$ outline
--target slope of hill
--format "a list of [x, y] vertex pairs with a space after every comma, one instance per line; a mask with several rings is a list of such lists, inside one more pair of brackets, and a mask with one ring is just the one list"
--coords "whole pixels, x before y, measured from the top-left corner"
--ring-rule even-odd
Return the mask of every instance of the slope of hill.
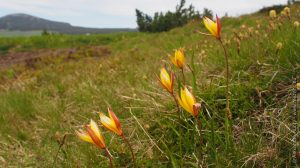
[[93, 34], [98, 33], [103, 33], [122, 32], [135, 31], [135, 29], [117, 28], [87, 28], [75, 26], [70, 25], [72, 24], [62, 22], [52, 21], [33, 16], [25, 14], [13, 14], [5, 16], [0, 18], [0, 29], [13, 30], [25, 31], [42, 30], [47, 29], [45, 30], [57, 32], [65, 34], [84, 34], [89, 33]]
[[[78, 36], [55, 36], [8, 39], [0, 37], [0, 48], [7, 44], [16, 44], [9, 54], [20, 53], [19, 49], [26, 49], [28, 56], [38, 48], [48, 49], [44, 56], [5, 69], [0, 71], [0, 167], [108, 167], [108, 160], [103, 152], [92, 144], [81, 141], [75, 134], [75, 130], [83, 129], [90, 119], [99, 120], [98, 111], [106, 113], [107, 105], [111, 107], [120, 119], [125, 136], [129, 139], [136, 157], [138, 167], [198, 167], [198, 163], [205, 167], [291, 167], [296, 158], [294, 154], [299, 147], [296, 135], [297, 117], [295, 84], [300, 72], [300, 29], [293, 24], [300, 20], [300, 6], [291, 6], [291, 17], [279, 16], [274, 19], [269, 18], [268, 13], [261, 13], [234, 18], [222, 18], [222, 37], [229, 56], [230, 107], [232, 112], [232, 143], [227, 143], [228, 132], [225, 131], [225, 84], [225, 62], [222, 48], [216, 38], [198, 33], [197, 31], [208, 32], [198, 20], [181, 28], [177, 28], [167, 32], [152, 34], [135, 32], [102, 36], [113, 40], [96, 47], [86, 44], [99, 38], [99, 34], [86, 37]], [[203, 133], [201, 145], [198, 131], [194, 123], [194, 117], [181, 108], [179, 115], [173, 97], [157, 82], [157, 76], [162, 66], [174, 72], [176, 77], [174, 91], [176, 95], [181, 84], [176, 81], [183, 81], [182, 72], [170, 63], [169, 54], [174, 55], [174, 49], [185, 47], [186, 65], [183, 70], [186, 84], [195, 96], [197, 101], [202, 103], [200, 114]], [[115, 167], [132, 167], [130, 151], [120, 138], [100, 127], [106, 146], [112, 155]], [[70, 51], [57, 52], [59, 47], [63, 48], [70, 47]], [[198, 160], [200, 148], [202, 146], [202, 160]]]

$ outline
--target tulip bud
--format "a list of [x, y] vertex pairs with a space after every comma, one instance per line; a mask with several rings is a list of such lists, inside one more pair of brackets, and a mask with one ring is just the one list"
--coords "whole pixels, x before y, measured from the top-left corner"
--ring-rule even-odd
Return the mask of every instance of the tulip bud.
[[276, 14], [277, 15], [275, 10], [270, 10], [269, 15], [271, 18], [276, 18]]
[[281, 50], [283, 46], [284, 45], [280, 42], [278, 42], [276, 46], [277, 51], [278, 50]]
[[297, 21], [294, 22], [294, 27], [298, 28], [299, 26], [299, 22]]

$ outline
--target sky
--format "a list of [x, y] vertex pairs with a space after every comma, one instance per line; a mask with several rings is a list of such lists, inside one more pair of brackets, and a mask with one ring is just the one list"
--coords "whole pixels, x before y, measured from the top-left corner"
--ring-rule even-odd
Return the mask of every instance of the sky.
[[[144, 12], [151, 15], [158, 11], [166, 12], [167, 11], [174, 11], [176, 4], [178, 4], [180, 0], [0, 0], [0, 17], [14, 13], [24, 13], [55, 21], [67, 22], [75, 26], [106, 28], [136, 28], [135, 8], [139, 9]], [[240, 16], [238, 15], [254, 12], [264, 7], [277, 4], [286, 4], [287, 0], [186, 0], [186, 5], [193, 4], [197, 10], [202, 11], [204, 7], [210, 9], [221, 17], [227, 12], [229, 16]]]

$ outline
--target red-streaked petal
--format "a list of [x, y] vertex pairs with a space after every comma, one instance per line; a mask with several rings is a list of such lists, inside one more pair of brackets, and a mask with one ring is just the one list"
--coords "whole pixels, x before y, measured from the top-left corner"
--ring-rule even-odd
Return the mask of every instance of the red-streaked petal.
[[110, 107], [109, 109], [108, 107], [108, 110], [110, 117], [114, 122], [117, 128], [120, 132], [122, 132], [121, 127], [120, 121], [119, 120], [115, 114]]
[[92, 139], [91, 138], [88, 133], [82, 130], [77, 131], [77, 129], [75, 132], [78, 137], [82, 140], [87, 142], [94, 143]]
[[193, 114], [195, 117], [198, 116], [199, 112], [200, 107], [201, 109], [201, 104], [199, 103], [195, 103], [197, 104], [193, 105]]
[[[93, 130], [90, 125], [87, 125], [86, 128], [87, 132], [93, 141], [95, 145], [102, 149], [105, 148], [105, 144], [103, 139], [98, 137]], [[100, 136], [102, 137], [101, 134]]]
[[216, 15], [216, 19], [217, 27], [218, 31], [217, 29], [218, 33], [218, 35], [220, 39], [221, 33], [221, 25], [219, 17]]

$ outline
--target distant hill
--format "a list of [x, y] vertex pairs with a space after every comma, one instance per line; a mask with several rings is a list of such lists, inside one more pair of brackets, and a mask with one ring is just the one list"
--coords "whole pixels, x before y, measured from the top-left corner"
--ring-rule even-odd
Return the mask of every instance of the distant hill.
[[89, 28], [74, 26], [68, 23], [48, 20], [22, 13], [17, 13], [19, 14], [13, 14], [7, 15], [3, 17], [0, 17], [0, 30], [9, 30], [16, 31], [14, 30], [21, 31], [29, 31], [42, 30], [46, 29], [47, 31], [51, 31], [66, 34], [86, 34], [88, 33], [93, 34], [102, 33], [123, 32], [136, 31], [136, 29], [118, 28]]

